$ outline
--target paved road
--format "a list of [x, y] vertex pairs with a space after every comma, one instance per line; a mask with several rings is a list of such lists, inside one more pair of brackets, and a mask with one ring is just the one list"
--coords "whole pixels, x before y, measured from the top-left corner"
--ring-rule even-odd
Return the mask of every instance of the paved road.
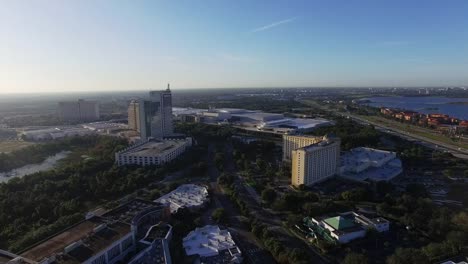
[[340, 113], [327, 108], [316, 105], [311, 106], [316, 107], [333, 114], [347, 118], [348, 117], [357, 122], [361, 124], [372, 124], [377, 129], [382, 132], [387, 133], [398, 136], [434, 150], [445, 151], [449, 152], [457, 157], [464, 159], [468, 159], [468, 150], [459, 149], [459, 147], [448, 144], [434, 140], [421, 136], [413, 134], [391, 127], [390, 127], [361, 118], [356, 116], [349, 113]]
[[364, 124], [371, 124], [379, 130], [379, 131], [399, 136], [405, 139], [412, 141], [416, 140], [415, 144], [416, 143], [435, 150], [444, 151], [448, 151], [453, 154], [460, 154], [464, 155], [468, 154], [468, 151], [463, 150], [459, 150], [458, 147], [451, 145], [414, 134], [399, 130], [399, 129], [387, 126], [374, 122], [352, 115], [342, 115], [350, 118], [359, 123]]
[[231, 173], [236, 176], [237, 190], [239, 195], [250, 209], [251, 214], [255, 215], [258, 220], [269, 225], [269, 229], [282, 234], [284, 237], [292, 247], [302, 247], [307, 246], [311, 255], [310, 263], [315, 263], [319, 264], [324, 263], [329, 263], [329, 261], [323, 257], [311, 246], [295, 236], [290, 234], [288, 230], [283, 227], [281, 218], [276, 213], [270, 209], [264, 208], [261, 203], [261, 198], [255, 190], [245, 182], [244, 178], [237, 172], [234, 161], [232, 156], [233, 148], [231, 144], [227, 143], [226, 145], [225, 162], [225, 168]]

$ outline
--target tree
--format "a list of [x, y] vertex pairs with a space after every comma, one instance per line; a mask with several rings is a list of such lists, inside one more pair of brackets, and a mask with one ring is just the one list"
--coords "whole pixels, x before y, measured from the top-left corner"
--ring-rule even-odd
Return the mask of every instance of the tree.
[[218, 208], [213, 211], [212, 215], [213, 221], [214, 219], [216, 223], [221, 223], [225, 221], [226, 215], [225, 210], [222, 208]]
[[368, 262], [368, 257], [363, 254], [351, 252], [347, 254], [342, 263], [345, 264], [367, 264]]
[[390, 256], [386, 259], [387, 264], [422, 264], [429, 263], [429, 261], [425, 255], [420, 252], [422, 251], [412, 248], [397, 248], [394, 254]]
[[452, 177], [453, 175], [453, 170], [451, 169], [446, 169], [441, 172], [445, 175], [444, 176], [448, 177]]
[[461, 212], [453, 216], [452, 221], [459, 229], [465, 231], [463, 232], [468, 233], [468, 213], [464, 212]]
[[270, 188], [263, 190], [261, 194], [262, 200], [269, 204], [273, 203], [276, 198], [276, 192], [272, 189], [268, 189]]

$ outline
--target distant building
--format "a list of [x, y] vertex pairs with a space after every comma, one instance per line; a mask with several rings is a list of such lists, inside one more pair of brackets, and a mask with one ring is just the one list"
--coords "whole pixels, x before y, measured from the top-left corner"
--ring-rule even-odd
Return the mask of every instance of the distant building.
[[309, 145], [315, 144], [323, 140], [323, 137], [310, 136], [298, 135], [283, 135], [283, 161], [291, 161], [291, 159], [292, 151]]
[[[148, 228], [157, 224], [169, 216], [168, 208], [156, 203], [138, 199], [134, 199], [100, 216], [89, 213], [84, 220], [34, 245], [25, 251], [18, 253], [16, 257], [5, 263], [54, 263], [58, 264], [63, 263], [111, 264], [127, 262], [127, 258], [132, 256], [139, 250], [148, 250], [154, 255], [162, 254], [152, 248], [151, 243], [145, 244], [139, 243], [139, 240], [144, 239], [148, 232]], [[170, 263], [170, 255], [168, 257], [169, 262], [159, 262], [162, 263]], [[131, 262], [134, 263], [145, 263], [143, 262]], [[136, 261], [140, 258], [133, 258]]]
[[99, 103], [95, 101], [86, 101], [81, 99], [77, 101], [61, 102], [58, 103], [58, 116], [60, 120], [65, 121], [80, 121], [82, 122], [99, 120], [100, 116], [99, 107]]
[[189, 122], [199, 122], [211, 124], [230, 124], [243, 129], [252, 131], [262, 131], [266, 133], [272, 133], [283, 134], [301, 132], [309, 132], [320, 127], [334, 125], [335, 122], [319, 118], [295, 118], [285, 117], [283, 114], [269, 113], [258, 111], [242, 109], [226, 108], [195, 109], [191, 108], [174, 108], [174, 114], [178, 120]]
[[326, 237], [330, 237], [340, 244], [348, 243], [355, 239], [364, 237], [369, 229], [373, 229], [379, 232], [385, 232], [389, 230], [389, 221], [380, 217], [374, 218], [370, 218], [355, 212], [346, 212], [334, 217], [324, 217], [306, 218], [305, 223], [316, 233]]
[[192, 145], [192, 138], [176, 139], [169, 139], [159, 140], [151, 138], [143, 142], [138, 143], [123, 150], [116, 153], [115, 154], [116, 163], [120, 166], [125, 165], [133, 165], [146, 166], [155, 165], [159, 166], [169, 162], [175, 159], [187, 150], [186, 149]]
[[139, 111], [140, 133], [141, 139], [145, 140], [150, 137], [160, 139], [173, 135], [172, 112], [172, 97], [169, 85], [165, 91], [150, 91], [150, 100], [143, 100], [139, 101]]
[[226, 230], [222, 230], [217, 226], [208, 225], [201, 228], [197, 228], [189, 233], [183, 240], [183, 246], [187, 256], [199, 256], [199, 263], [242, 263], [242, 255], [240, 250], [236, 245], [232, 238], [231, 234]]
[[33, 130], [28, 130], [21, 132], [21, 136], [27, 140], [38, 141], [42, 141], [53, 140], [70, 137], [83, 136], [88, 135], [96, 133], [88, 128], [80, 127], [55, 127], [57, 128], [52, 128]]
[[338, 175], [353, 180], [362, 181], [366, 180], [379, 181], [388, 181], [402, 173], [402, 165], [401, 160], [397, 157], [395, 152], [362, 147], [361, 147], [350, 150], [340, 157], [340, 166], [338, 169]]
[[324, 136], [322, 141], [292, 151], [292, 170], [291, 181], [293, 186], [298, 186], [303, 184], [307, 186], [314, 184], [334, 175], [335, 175], [339, 163], [340, 151], [340, 139], [333, 137]]
[[184, 184], [167, 194], [154, 201], [162, 204], [170, 206], [171, 213], [176, 213], [179, 208], [187, 208], [191, 210], [198, 209], [206, 205], [209, 200], [208, 193], [208, 189], [204, 186], [193, 184]]
[[128, 110], [128, 128], [136, 131], [140, 132], [140, 112], [139, 114], [140, 107], [138, 101], [132, 100], [129, 105]]

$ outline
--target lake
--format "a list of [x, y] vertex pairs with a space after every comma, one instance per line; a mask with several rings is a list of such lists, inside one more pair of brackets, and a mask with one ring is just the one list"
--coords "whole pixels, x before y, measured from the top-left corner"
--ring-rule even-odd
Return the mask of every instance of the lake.
[[31, 164], [12, 170], [12, 171], [0, 173], [0, 182], [6, 182], [11, 179], [15, 177], [22, 177], [26, 175], [31, 174], [42, 171], [45, 171], [51, 169], [56, 165], [58, 161], [66, 157], [70, 152], [71, 151], [63, 151], [51, 156], [50, 156], [40, 164]]
[[364, 104], [376, 107], [382, 107], [397, 108], [416, 111], [422, 113], [428, 114], [435, 113], [441, 113], [450, 115], [450, 116], [463, 119], [468, 121], [468, 98], [459, 98], [437, 97], [417, 97], [395, 96], [390, 97], [377, 97], [365, 98], [365, 99], [371, 101]]

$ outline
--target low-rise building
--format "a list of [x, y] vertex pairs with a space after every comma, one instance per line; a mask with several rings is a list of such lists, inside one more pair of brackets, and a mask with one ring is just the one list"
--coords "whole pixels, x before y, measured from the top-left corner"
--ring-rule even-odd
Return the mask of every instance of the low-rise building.
[[230, 233], [226, 230], [222, 230], [217, 226], [208, 225], [201, 228], [197, 228], [189, 233], [183, 240], [183, 246], [187, 256], [198, 256], [200, 259], [200, 263], [242, 263], [242, 254], [240, 250], [236, 245]]
[[151, 138], [143, 142], [138, 143], [114, 154], [116, 162], [119, 166], [128, 165], [148, 166], [153, 165], [159, 166], [169, 162], [175, 159], [185, 152], [187, 148], [192, 145], [192, 138], [178, 139], [179, 138], [158, 140]]
[[378, 181], [388, 181], [402, 173], [402, 165], [401, 160], [397, 157], [395, 152], [375, 149], [363, 147], [359, 147], [351, 150], [343, 154], [340, 159], [340, 166], [338, 169], [338, 175], [352, 180], [363, 181], [367, 180]]
[[193, 184], [184, 184], [167, 194], [155, 200], [157, 202], [166, 205], [170, 206], [171, 213], [175, 213], [180, 208], [187, 208], [191, 210], [195, 210], [204, 207], [209, 201], [208, 193], [208, 189], [204, 186]]
[[161, 223], [151, 226], [147, 232], [144, 238], [139, 241], [137, 245], [137, 249], [138, 253], [127, 263], [129, 264], [146, 264], [150, 263], [159, 264], [171, 264], [172, 262], [170, 252], [169, 244], [172, 238], [172, 226], [168, 224]]
[[331, 238], [337, 242], [342, 244], [347, 243], [355, 239], [364, 237], [368, 230], [372, 229], [378, 232], [385, 232], [389, 230], [389, 221], [380, 217], [370, 218], [355, 212], [346, 212], [333, 217], [324, 217], [306, 218], [305, 221], [306, 226], [315, 232], [323, 236]]
[[110, 211], [99, 216], [92, 213], [88, 213], [85, 219], [46, 239], [41, 241], [21, 252], [7, 263], [17, 263], [21, 262], [46, 264], [51, 263], [74, 263], [105, 264], [123, 263], [143, 249], [137, 242], [147, 234], [147, 228], [156, 224], [163, 220], [167, 219], [169, 215], [168, 207], [152, 202], [139, 199], [133, 199]]
[[21, 137], [22, 137], [28, 140], [35, 141], [42, 141], [53, 140], [70, 137], [83, 136], [94, 134], [95, 132], [86, 128], [74, 126], [75, 127], [58, 127], [43, 129], [26, 130], [20, 133]]

